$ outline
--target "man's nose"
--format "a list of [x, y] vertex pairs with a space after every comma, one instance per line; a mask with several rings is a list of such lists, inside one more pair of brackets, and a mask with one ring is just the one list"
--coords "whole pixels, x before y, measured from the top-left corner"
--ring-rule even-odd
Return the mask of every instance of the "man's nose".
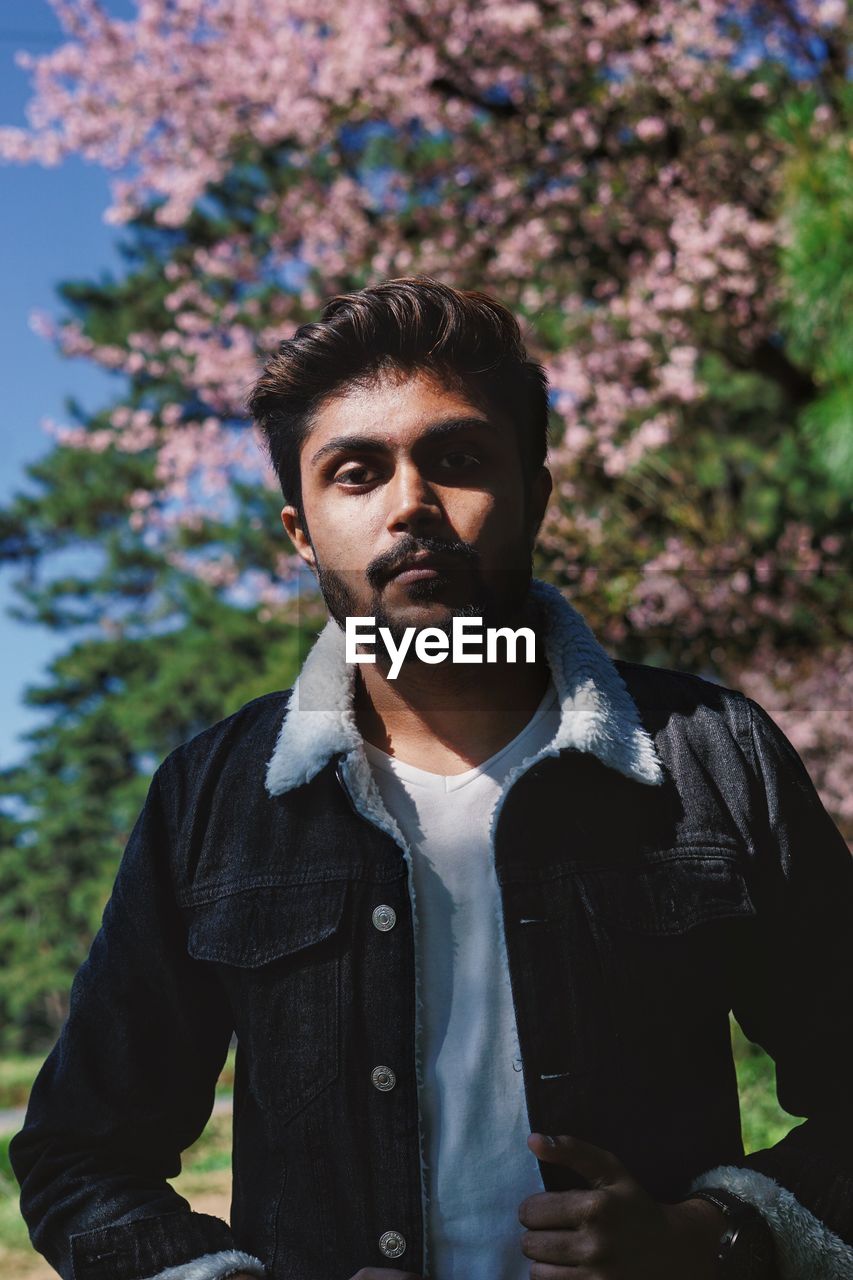
[[389, 499], [387, 526], [391, 532], [410, 531], [440, 523], [443, 518], [443, 510], [437, 495], [422, 474], [418, 467], [410, 463], [403, 463], [396, 468], [393, 478], [386, 489]]

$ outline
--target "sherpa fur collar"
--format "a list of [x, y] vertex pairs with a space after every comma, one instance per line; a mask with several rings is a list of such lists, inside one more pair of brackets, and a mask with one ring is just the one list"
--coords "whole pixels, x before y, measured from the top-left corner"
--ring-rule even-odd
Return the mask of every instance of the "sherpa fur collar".
[[[648, 732], [642, 726], [638, 710], [614, 664], [581, 616], [553, 586], [534, 578], [530, 592], [541, 609], [541, 638], [560, 702], [561, 716], [558, 732], [542, 754], [552, 755], [567, 747], [592, 753], [607, 765], [640, 782], [657, 786], [664, 781], [663, 767]], [[363, 755], [353, 709], [355, 666], [344, 661], [344, 632], [332, 619], [318, 637], [299, 674], [266, 773], [266, 790], [277, 796], [311, 780], [335, 753]]]

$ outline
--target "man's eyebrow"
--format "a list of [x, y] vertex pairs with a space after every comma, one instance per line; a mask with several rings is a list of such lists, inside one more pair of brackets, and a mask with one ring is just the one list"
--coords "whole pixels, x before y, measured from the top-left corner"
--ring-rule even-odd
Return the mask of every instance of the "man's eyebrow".
[[[389, 451], [388, 437], [352, 434], [333, 437], [318, 449], [311, 458], [311, 466], [331, 454], [342, 452], [369, 453], [384, 453]], [[431, 441], [472, 429], [494, 429], [494, 425], [489, 418], [475, 416], [463, 416], [437, 421], [428, 428], [419, 439]]]
[[463, 432], [467, 430], [485, 428], [489, 430], [495, 430], [495, 424], [488, 418], [476, 416], [462, 416], [439, 421], [430, 426], [424, 434], [430, 440]]

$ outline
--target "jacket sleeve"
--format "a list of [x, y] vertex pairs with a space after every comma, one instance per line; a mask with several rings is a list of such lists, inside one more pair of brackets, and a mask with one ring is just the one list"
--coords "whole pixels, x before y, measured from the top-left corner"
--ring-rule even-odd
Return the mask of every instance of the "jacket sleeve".
[[232, 1029], [227, 1008], [211, 979], [187, 953], [183, 926], [173, 893], [169, 835], [164, 806], [166, 761], [153, 776], [145, 803], [129, 839], [100, 928], [72, 986], [68, 1018], [32, 1089], [24, 1125], [10, 1145], [10, 1161], [21, 1188], [21, 1208], [33, 1243], [65, 1280], [151, 1280], [216, 1280], [241, 1270], [263, 1276], [259, 1260], [237, 1251], [229, 1226], [218, 1218], [194, 1212], [166, 1181], [181, 1172], [180, 1153], [200, 1135], [212, 1110], [216, 1080], [225, 1059]]
[[848, 1280], [853, 1274], [853, 859], [842, 836], [824, 808], [800, 758], [780, 729], [759, 705], [746, 698], [757, 785], [756, 852], [763, 865], [756, 889], [759, 944], [740, 973], [733, 1013], [748, 1038], [763, 1047], [775, 1061], [778, 1104], [792, 1116], [806, 1119], [775, 1145], [745, 1156], [741, 1166], [723, 1166], [704, 1172], [692, 1182], [689, 1191], [721, 1186], [761, 1209], [773, 1232], [780, 1280]]

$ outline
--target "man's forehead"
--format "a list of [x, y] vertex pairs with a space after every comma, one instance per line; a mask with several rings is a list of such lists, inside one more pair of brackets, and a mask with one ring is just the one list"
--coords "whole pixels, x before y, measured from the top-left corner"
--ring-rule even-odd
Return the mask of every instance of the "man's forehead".
[[502, 416], [468, 394], [460, 387], [443, 385], [437, 376], [413, 374], [403, 378], [381, 378], [369, 384], [350, 384], [325, 399], [315, 412], [305, 442], [310, 440], [312, 451], [343, 431], [348, 435], [362, 433], [391, 441], [400, 437], [429, 430], [442, 423], [498, 425]]

